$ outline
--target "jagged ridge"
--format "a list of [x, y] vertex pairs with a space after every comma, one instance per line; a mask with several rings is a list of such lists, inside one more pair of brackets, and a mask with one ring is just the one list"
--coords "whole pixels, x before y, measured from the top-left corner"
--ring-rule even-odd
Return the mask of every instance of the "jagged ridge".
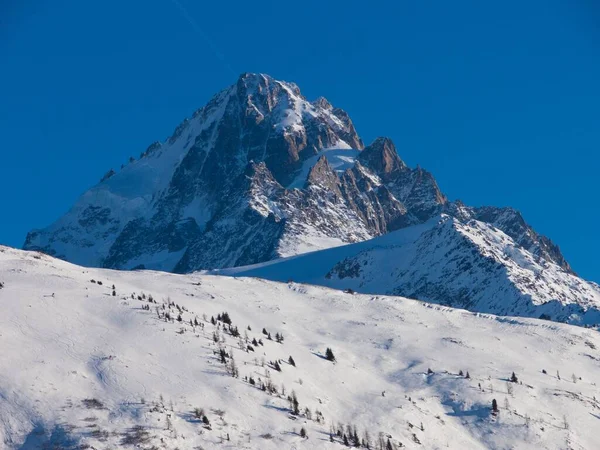
[[496, 208], [469, 208], [459, 203], [449, 203], [430, 173], [421, 168], [411, 169], [400, 158], [392, 141], [387, 138], [379, 138], [365, 148], [347, 113], [321, 98], [309, 103], [295, 84], [278, 81], [264, 74], [242, 74], [236, 83], [218, 94], [179, 126], [164, 143], [155, 143], [119, 172], [109, 171], [98, 184], [83, 195], [69, 212], [50, 227], [30, 232], [23, 248], [41, 251], [83, 265], [123, 269], [144, 268], [183, 272], [200, 269], [239, 266], [365, 240], [402, 228], [424, 222], [443, 212], [465, 220], [473, 218], [492, 223], [512, 237], [525, 249], [570, 271], [570, 267], [554, 244], [531, 229], [516, 211]]

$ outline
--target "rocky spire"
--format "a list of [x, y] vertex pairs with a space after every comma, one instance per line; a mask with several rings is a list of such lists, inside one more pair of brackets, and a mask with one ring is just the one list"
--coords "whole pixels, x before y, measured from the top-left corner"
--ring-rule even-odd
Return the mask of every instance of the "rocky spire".
[[340, 181], [336, 173], [330, 166], [326, 157], [322, 155], [311, 169], [306, 180], [305, 189], [311, 186], [317, 186], [328, 190], [341, 197], [341, 195], [339, 187]]
[[364, 149], [359, 156], [359, 160], [363, 165], [372, 170], [381, 177], [384, 182], [388, 181], [393, 178], [399, 173], [407, 168], [405, 163], [401, 160], [391, 139], [384, 137], [379, 137], [371, 144]]

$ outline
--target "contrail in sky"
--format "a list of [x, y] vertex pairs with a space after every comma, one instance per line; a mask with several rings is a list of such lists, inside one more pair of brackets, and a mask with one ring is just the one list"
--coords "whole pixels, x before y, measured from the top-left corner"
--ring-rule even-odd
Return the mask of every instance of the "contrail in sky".
[[202, 29], [199, 25], [189, 13], [185, 7], [177, 0], [170, 0], [180, 11], [184, 17], [190, 24], [200, 35], [204, 40], [207, 44], [210, 49], [213, 53], [221, 62], [226, 68], [229, 71], [235, 76], [237, 75], [233, 69], [227, 62], [222, 52], [221, 52], [210, 38]]

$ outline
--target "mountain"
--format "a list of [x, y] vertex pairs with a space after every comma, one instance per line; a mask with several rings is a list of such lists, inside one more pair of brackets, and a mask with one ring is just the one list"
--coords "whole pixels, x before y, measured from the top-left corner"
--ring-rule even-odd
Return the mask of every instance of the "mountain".
[[[219, 270], [212, 273], [241, 277], [255, 277], [279, 281], [291, 279], [295, 281], [371, 294], [397, 295], [479, 312], [513, 316], [533, 317], [581, 325], [598, 326], [600, 322], [600, 286], [581, 279], [563, 267], [524, 248], [521, 240], [516, 240], [492, 224], [466, 217], [466, 213], [459, 218], [443, 214], [417, 226], [409, 227], [368, 241], [279, 260], [254, 266]], [[497, 217], [496, 222], [504, 220]]]
[[[118, 271], [80, 267], [42, 254], [0, 247], [0, 349], [0, 447], [4, 449], [186, 449], [344, 449], [344, 434], [353, 447], [355, 434], [373, 449], [598, 449], [595, 426], [599, 417], [597, 395], [600, 338], [595, 330], [533, 319], [500, 317], [464, 311], [402, 298], [344, 293], [323, 287], [201, 274], [182, 275], [145, 271]], [[446, 217], [441, 225], [420, 225], [422, 233], [439, 234], [461, 229], [459, 222]], [[377, 238], [409, 246], [414, 227]], [[486, 225], [473, 224], [472, 234], [484, 233]], [[325, 359], [326, 348], [331, 348], [336, 362]], [[298, 402], [298, 414], [287, 397], [294, 395]], [[496, 231], [496, 239], [509, 239]], [[491, 411], [494, 399], [499, 411]]]
[[23, 248], [40, 251], [85, 266], [125, 269], [145, 268], [185, 273], [201, 269], [242, 266], [366, 240], [403, 228], [423, 223], [443, 213], [463, 221], [476, 220], [486, 222], [503, 231], [521, 248], [572, 273], [558, 247], [545, 237], [537, 234], [516, 211], [506, 208], [470, 208], [459, 202], [449, 202], [430, 173], [420, 167], [410, 168], [403, 162], [390, 138], [379, 138], [365, 147], [346, 112], [333, 106], [324, 98], [308, 102], [295, 84], [276, 80], [264, 74], [243, 74], [236, 83], [218, 94], [181, 124], [167, 141], [155, 143], [120, 171], [109, 170], [98, 184], [82, 195], [70, 211], [49, 227], [29, 232]]

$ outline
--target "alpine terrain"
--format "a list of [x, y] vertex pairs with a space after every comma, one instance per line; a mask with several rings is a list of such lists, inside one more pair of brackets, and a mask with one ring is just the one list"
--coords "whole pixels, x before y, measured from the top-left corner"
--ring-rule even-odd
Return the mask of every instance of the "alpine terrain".
[[364, 293], [398, 295], [475, 311], [503, 315], [532, 317], [596, 327], [600, 324], [600, 285], [585, 281], [551, 261], [536, 257], [522, 247], [512, 238], [491, 224], [472, 219], [464, 220], [443, 214], [422, 224], [397, 231], [368, 241], [250, 266], [212, 271], [216, 274], [255, 277], [279, 281], [291, 280]]
[[[83, 266], [119, 269], [148, 269], [187, 273], [203, 269], [220, 269], [252, 265], [320, 250], [324, 252], [280, 264], [275, 275], [268, 270], [232, 272], [257, 275], [284, 281], [291, 279], [371, 293], [400, 295], [483, 312], [538, 317], [581, 324], [598, 324], [599, 287], [578, 278], [555, 244], [534, 231], [512, 208], [472, 207], [448, 200], [430, 173], [420, 167], [410, 168], [401, 160], [391, 139], [380, 137], [365, 147], [347, 113], [321, 98], [311, 102], [303, 97], [297, 85], [276, 80], [266, 75], [246, 73], [182, 123], [165, 142], [156, 142], [118, 172], [110, 170], [96, 186], [85, 192], [69, 212], [47, 228], [29, 232], [24, 246]], [[350, 243], [360, 244], [332, 249]]]
[[[200, 274], [181, 275], [148, 271], [119, 271], [81, 267], [38, 253], [0, 247], [0, 448], [9, 450], [52, 449], [345, 449], [349, 447], [380, 450], [421, 449], [598, 449], [596, 425], [600, 417], [598, 397], [600, 338], [595, 330], [536, 319], [499, 317], [396, 297], [355, 294], [317, 286]], [[425, 233], [444, 233], [457, 225], [445, 218], [442, 224], [427, 224]], [[376, 261], [376, 247], [366, 247], [356, 261]], [[332, 272], [331, 278], [343, 279], [344, 270], [353, 271], [351, 261]], [[408, 238], [394, 237], [398, 246], [411, 245]], [[497, 230], [496, 239], [508, 239]]]

